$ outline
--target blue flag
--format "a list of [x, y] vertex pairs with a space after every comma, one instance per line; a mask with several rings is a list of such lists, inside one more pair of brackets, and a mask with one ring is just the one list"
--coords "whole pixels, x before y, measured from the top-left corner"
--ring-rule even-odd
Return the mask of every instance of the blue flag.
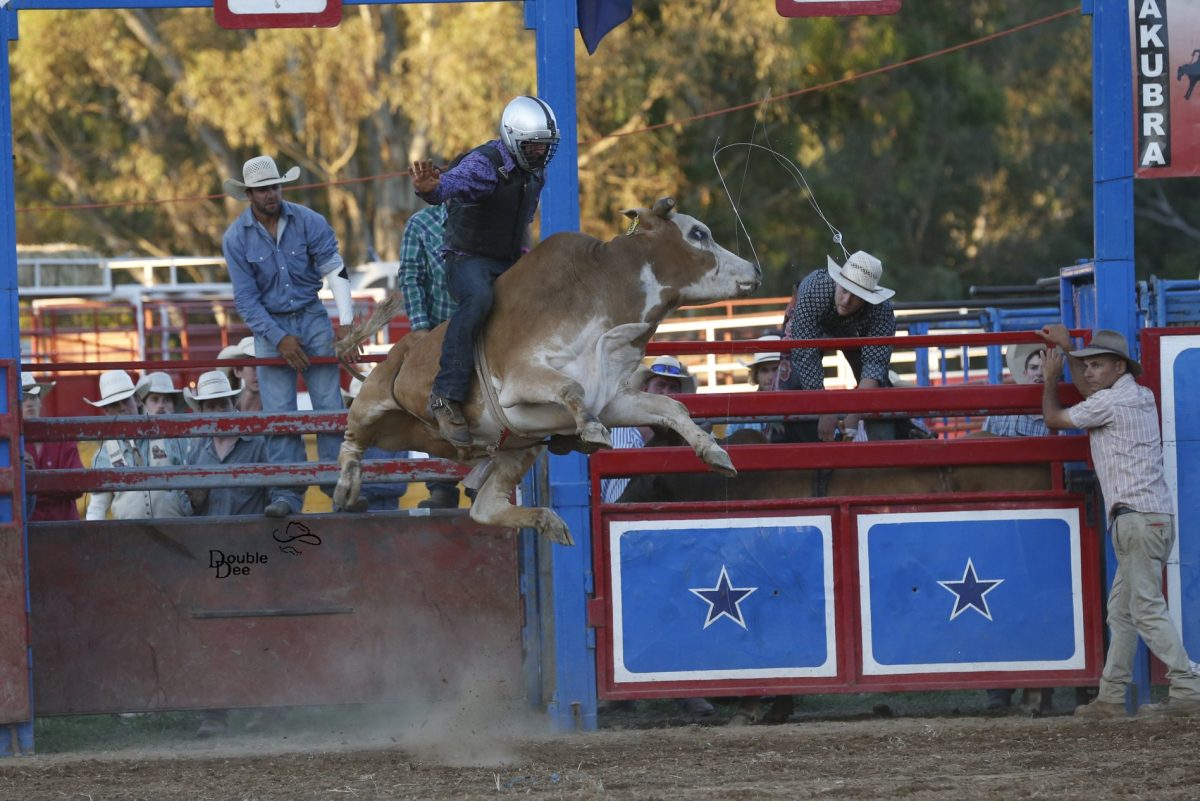
[[604, 36], [631, 16], [633, 0], [577, 0], [577, 14], [579, 31], [589, 54], [593, 54]]

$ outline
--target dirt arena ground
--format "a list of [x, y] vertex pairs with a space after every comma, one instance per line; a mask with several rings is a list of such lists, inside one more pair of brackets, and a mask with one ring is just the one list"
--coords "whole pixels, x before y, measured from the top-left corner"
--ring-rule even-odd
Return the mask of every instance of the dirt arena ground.
[[152, 801], [351, 799], [480, 799], [513, 796], [576, 799], [872, 799], [938, 800], [985, 799], [1152, 799], [1159, 801], [1200, 798], [1200, 720], [1137, 720], [1084, 723], [1064, 713], [1038, 719], [1018, 714], [994, 717], [973, 713], [910, 714], [877, 704], [875, 715], [830, 716], [805, 711], [804, 704], [788, 724], [726, 728], [720, 716], [703, 724], [675, 719], [671, 714], [602, 717], [599, 733], [550, 735], [535, 721], [487, 725], [428, 717], [389, 727], [383, 718], [360, 711], [337, 720], [309, 718], [268, 733], [196, 740], [190, 736], [191, 720], [163, 717], [162, 730], [146, 744], [105, 747], [129, 738], [103, 733], [129, 723], [104, 723], [74, 744], [52, 729], [40, 738], [69, 751], [0, 761], [0, 800], [25, 801], [48, 799], [146, 799]]

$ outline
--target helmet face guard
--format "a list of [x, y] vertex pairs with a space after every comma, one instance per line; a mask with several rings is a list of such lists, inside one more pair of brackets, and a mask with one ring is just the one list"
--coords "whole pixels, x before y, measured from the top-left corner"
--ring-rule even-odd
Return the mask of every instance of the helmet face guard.
[[501, 140], [521, 169], [532, 172], [544, 168], [556, 152], [560, 138], [560, 132], [554, 113], [547, 103], [536, 97], [522, 96], [514, 99], [506, 106], [502, 115], [500, 128]]

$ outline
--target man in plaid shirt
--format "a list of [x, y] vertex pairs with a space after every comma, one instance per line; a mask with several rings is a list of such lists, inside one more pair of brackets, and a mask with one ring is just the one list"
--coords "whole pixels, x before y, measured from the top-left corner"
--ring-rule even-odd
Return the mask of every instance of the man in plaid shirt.
[[[406, 312], [413, 331], [429, 331], [450, 318], [457, 305], [447, 288], [445, 263], [442, 257], [446, 208], [444, 204], [426, 207], [412, 214], [407, 221], [402, 239], [398, 275]], [[456, 482], [450, 481], [427, 482], [430, 497], [417, 505], [422, 508], [457, 508], [459, 504], [459, 493]]]
[[451, 317], [456, 305], [447, 288], [445, 263], [442, 258], [444, 228], [446, 217], [446, 205], [435, 205], [421, 209], [409, 217], [402, 238], [398, 276], [406, 312], [413, 331], [430, 330]]
[[[890, 300], [895, 291], [879, 285], [883, 268], [879, 258], [858, 250], [841, 266], [829, 258], [827, 270], [814, 270], [797, 285], [791, 305], [785, 314], [784, 339], [805, 339], [894, 336], [896, 329], [895, 312]], [[820, 348], [803, 348], [788, 352], [780, 362], [776, 381], [779, 389], [824, 390], [823, 354]], [[888, 371], [892, 350], [890, 346], [875, 345], [843, 351], [860, 388], [891, 386]], [[832, 441], [838, 429], [838, 414], [825, 414], [819, 420], [784, 424], [781, 441]], [[861, 415], [845, 415], [844, 432], [856, 432]], [[883, 426], [874, 426], [870, 438], [896, 439], [895, 432], [883, 432]], [[894, 424], [886, 423], [886, 428], [895, 429]]]

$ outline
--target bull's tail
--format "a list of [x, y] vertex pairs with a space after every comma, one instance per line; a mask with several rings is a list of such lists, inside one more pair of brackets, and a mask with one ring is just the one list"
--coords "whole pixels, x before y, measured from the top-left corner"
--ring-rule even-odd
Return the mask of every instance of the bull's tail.
[[[376, 306], [369, 317], [362, 321], [354, 324], [349, 334], [335, 344], [335, 352], [340, 360], [348, 354], [356, 354], [360, 346], [371, 338], [389, 323], [402, 307], [403, 299], [400, 293], [394, 292]], [[343, 361], [344, 366], [354, 376], [365, 381], [366, 376]]]

